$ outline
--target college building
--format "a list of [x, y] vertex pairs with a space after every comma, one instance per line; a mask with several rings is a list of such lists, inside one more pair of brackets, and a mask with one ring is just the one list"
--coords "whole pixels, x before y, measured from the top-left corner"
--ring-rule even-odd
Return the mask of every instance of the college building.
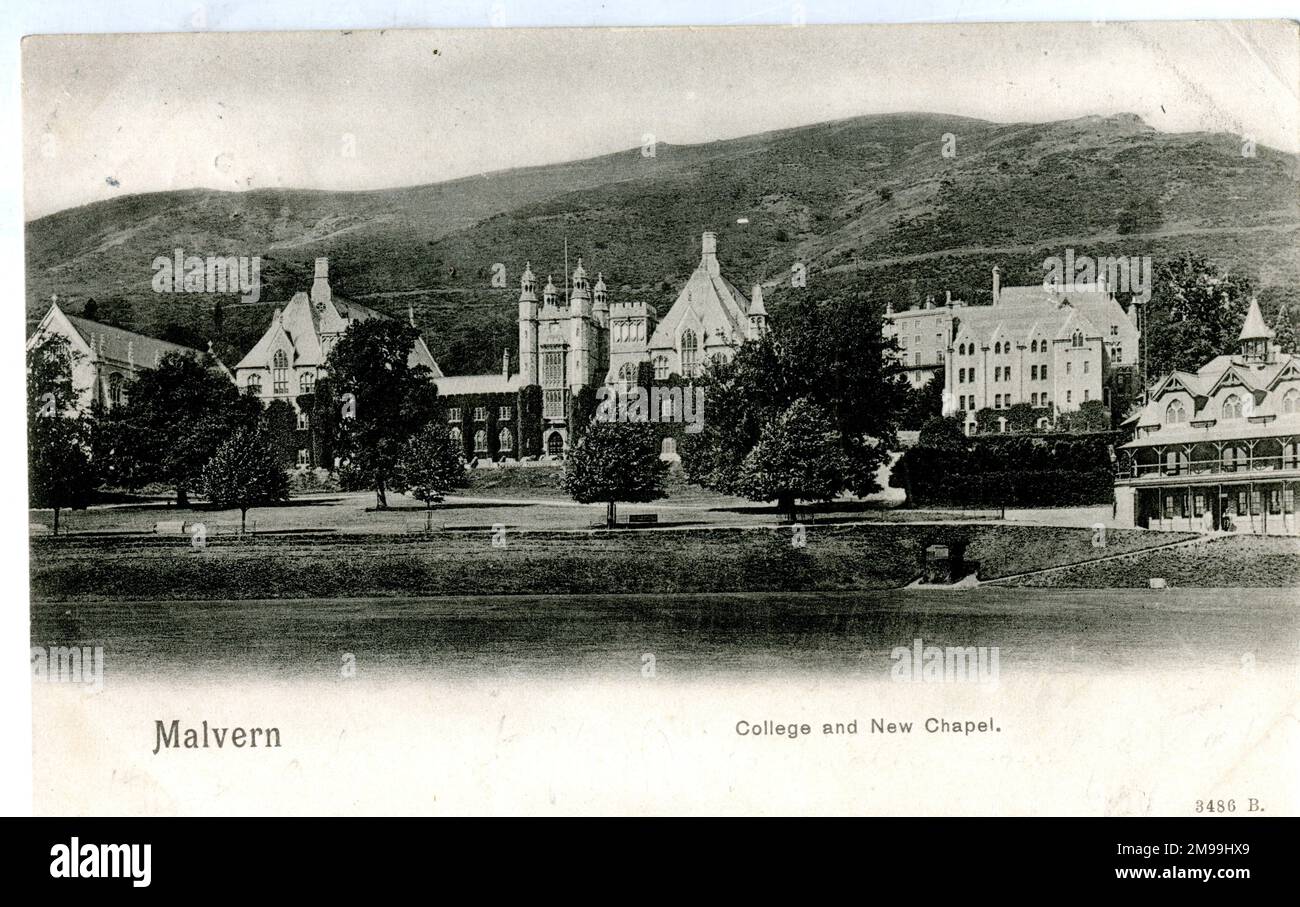
[[72, 356], [71, 376], [76, 412], [85, 415], [98, 406], [108, 411], [126, 402], [131, 381], [144, 369], [156, 367], [163, 357], [171, 353], [191, 356], [211, 366], [233, 381], [234, 377], [210, 350], [205, 352], [78, 316], [65, 313], [55, 299], [28, 340], [25, 348], [29, 351], [52, 336], [58, 336], [67, 340]]
[[1140, 338], [1136, 305], [1126, 310], [1103, 282], [1058, 288], [1042, 285], [1001, 287], [999, 267], [992, 270], [992, 305], [976, 306], [948, 298], [944, 304], [897, 312], [887, 308], [883, 325], [884, 336], [896, 340], [900, 362], [913, 388], [922, 386], [944, 368], [943, 415], [960, 417], [968, 434], [976, 432], [976, 413], [983, 409], [1006, 410], [1019, 403], [1032, 407], [1039, 427], [1051, 428], [1059, 414], [1075, 411], [1092, 400], [1106, 402], [1107, 381], [1121, 368], [1133, 373], [1139, 361]]
[[[409, 362], [427, 367], [445, 404], [448, 434], [461, 443], [467, 461], [509, 462], [562, 457], [572, 442], [575, 398], [586, 388], [592, 391], [605, 384], [633, 385], [643, 373], [657, 381], [698, 376], [708, 358], [732, 356], [737, 345], [766, 331], [767, 315], [759, 285], [748, 298], [723, 274], [717, 256], [717, 235], [708, 231], [701, 236], [701, 260], [663, 316], [652, 302], [612, 299], [601, 273], [592, 282], [581, 258], [562, 292], [550, 276], [541, 290], [530, 262], [522, 274], [518, 304], [518, 371], [513, 371], [510, 350], [503, 350], [501, 371], [478, 375], [445, 375], [421, 337], [413, 348]], [[389, 316], [331, 292], [328, 259], [317, 259], [311, 293], [300, 292], [275, 312], [265, 333], [233, 370], [239, 386], [266, 403], [282, 399], [295, 409], [299, 433], [298, 465], [316, 467], [318, 453], [310, 442], [310, 413], [298, 398], [311, 394], [324, 373], [328, 353], [350, 323]], [[671, 439], [665, 439], [665, 452], [671, 455]]]
[[1237, 354], [1218, 356], [1194, 372], [1175, 371], [1159, 379], [1132, 425], [1136, 437], [1121, 448], [1115, 495], [1120, 525], [1169, 530], [1215, 530], [1277, 535], [1297, 535], [1296, 494], [1300, 484], [1300, 358], [1278, 351], [1273, 343], [1274, 333], [1265, 323], [1256, 301], [1252, 299], [1240, 333]]

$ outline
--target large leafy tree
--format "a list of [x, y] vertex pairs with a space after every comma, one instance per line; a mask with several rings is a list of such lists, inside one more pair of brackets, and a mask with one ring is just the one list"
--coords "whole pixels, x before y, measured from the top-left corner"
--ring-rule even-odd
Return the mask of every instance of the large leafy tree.
[[1290, 354], [1297, 354], [1297, 328], [1294, 315], [1287, 303], [1283, 302], [1279, 310], [1273, 326], [1274, 334], [1274, 343], [1279, 351]]
[[407, 493], [426, 504], [426, 528], [432, 528], [432, 505], [443, 501], [447, 493], [468, 483], [466, 464], [460, 444], [452, 439], [442, 424], [429, 424], [409, 441], [400, 464], [400, 473]]
[[251, 508], [285, 501], [288, 496], [288, 479], [271, 435], [263, 424], [237, 431], [219, 446], [201, 473], [200, 491], [215, 506], [239, 508], [241, 515], [240, 533], [245, 532], [247, 511]]
[[90, 451], [90, 435], [87, 421], [76, 414], [72, 377], [74, 354], [65, 338], [52, 335], [27, 352], [27, 393], [29, 506], [39, 508], [50, 508], [53, 512], [53, 532], [58, 534], [61, 511], [66, 508], [83, 507], [89, 501], [97, 482]]
[[731, 361], [710, 361], [702, 381], [706, 390], [703, 431], [687, 437], [680, 450], [689, 480], [725, 493], [744, 494], [753, 484], [740, 485], [745, 461], [758, 444], [765, 428], [783, 417], [797, 401], [805, 401], [826, 420], [825, 428], [833, 433], [838, 451], [835, 466], [842, 471], [842, 490], [865, 496], [880, 489], [876, 473], [897, 441], [895, 427], [907, 402], [908, 391], [893, 357], [884, 355], [891, 347], [863, 314], [862, 300], [845, 297], [819, 299], [805, 293], [791, 297], [773, 317], [771, 330], [759, 339], [743, 343]]
[[339, 448], [366, 483], [375, 490], [377, 507], [387, 507], [386, 490], [396, 477], [408, 441], [439, 415], [437, 390], [427, 367], [409, 365], [410, 354], [419, 335], [417, 330], [405, 322], [376, 318], [352, 323], [328, 355], [327, 367], [336, 404], [341, 413]]
[[1244, 317], [1251, 291], [1250, 281], [1243, 276], [1223, 272], [1213, 261], [1199, 254], [1189, 252], [1158, 265], [1154, 278], [1155, 288], [1146, 308], [1144, 344], [1148, 379], [1153, 380], [1172, 370], [1196, 370], [1215, 356], [1233, 352]]
[[665, 497], [664, 480], [669, 465], [661, 459], [658, 434], [650, 423], [625, 423], [594, 421], [566, 458], [561, 485], [578, 503], [605, 503], [607, 507], [607, 526], [612, 529], [617, 523], [617, 502], [644, 503]]
[[793, 523], [796, 518], [797, 501], [832, 501], [847, 484], [852, 465], [826, 413], [817, 405], [806, 399], [796, 401], [776, 419], [764, 426], [758, 442], [743, 461], [736, 489], [752, 500], [777, 500], [781, 509]]
[[126, 402], [105, 414], [97, 447], [104, 459], [107, 480], [131, 488], [156, 481], [174, 486], [178, 506], [188, 506], [188, 491], [197, 486], [204, 468], [220, 446], [236, 432], [254, 426], [262, 410], [258, 399], [240, 393], [230, 379], [190, 354], [170, 353], [163, 357], [156, 368], [143, 370], [127, 387]]

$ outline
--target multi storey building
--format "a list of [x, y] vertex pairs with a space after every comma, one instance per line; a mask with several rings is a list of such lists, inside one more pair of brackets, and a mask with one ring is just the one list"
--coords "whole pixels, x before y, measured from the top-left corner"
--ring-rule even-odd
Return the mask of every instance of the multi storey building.
[[898, 363], [912, 388], [917, 389], [925, 386], [945, 364], [952, 335], [953, 323], [957, 310], [965, 305], [961, 300], [952, 300], [950, 292], [944, 304], [936, 307], [932, 298], [927, 298], [924, 307], [899, 311], [894, 310], [891, 303], [887, 303], [882, 329], [883, 338], [896, 340], [898, 348]]
[[943, 360], [945, 381], [943, 415], [960, 415], [968, 433], [975, 431], [978, 410], [1005, 410], [1019, 403], [1038, 411], [1038, 423], [1045, 427], [1053, 423], [1058, 414], [1078, 410], [1085, 402], [1105, 400], [1106, 381], [1117, 370], [1137, 368], [1140, 336], [1137, 325], [1137, 307], [1132, 305], [1127, 312], [1104, 284], [1076, 284], [1064, 290], [1041, 285], [1001, 287], [999, 268], [992, 269], [992, 305], [968, 306], [956, 300], [928, 310], [934, 334], [942, 331], [942, 316], [951, 317], [950, 335]]
[[1256, 301], [1252, 299], [1240, 333], [1237, 354], [1218, 356], [1194, 372], [1174, 371], [1156, 383], [1135, 422], [1135, 439], [1122, 447], [1115, 493], [1118, 517], [1123, 525], [1172, 530], [1212, 530], [1295, 535], [1300, 528], [1294, 507], [1300, 476], [1300, 358], [1274, 349], [1273, 331], [1266, 326]]

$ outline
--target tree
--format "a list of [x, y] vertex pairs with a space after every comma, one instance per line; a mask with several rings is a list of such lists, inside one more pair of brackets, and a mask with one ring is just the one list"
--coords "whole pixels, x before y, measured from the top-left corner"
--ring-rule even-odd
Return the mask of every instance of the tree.
[[446, 492], [467, 485], [466, 464], [460, 445], [451, 439], [446, 429], [439, 424], [429, 424], [409, 441], [400, 464], [401, 475], [408, 494], [426, 503], [426, 529], [432, 529], [432, 505], [443, 501]]
[[877, 326], [863, 315], [864, 299], [851, 297], [815, 298], [801, 290], [775, 312], [769, 332], [740, 346], [731, 360], [710, 361], [700, 382], [706, 390], [703, 430], [686, 436], [680, 452], [689, 481], [726, 493], [740, 493], [737, 485], [746, 458], [758, 443], [765, 426], [777, 420], [797, 401], [804, 398], [823, 412], [849, 465], [842, 490], [865, 496], [880, 489], [876, 473], [896, 444], [896, 425], [906, 400], [907, 388], [894, 357], [884, 355], [893, 346], [881, 339]]
[[270, 436], [264, 427], [259, 426], [239, 430], [220, 445], [201, 473], [200, 490], [214, 506], [239, 508], [241, 515], [240, 535], [245, 532], [247, 511], [254, 506], [262, 506], [284, 501], [288, 496], [288, 479]]
[[1242, 276], [1223, 273], [1209, 258], [1188, 252], [1175, 259], [1163, 262], [1156, 268], [1154, 292], [1145, 310], [1144, 341], [1148, 382], [1174, 369], [1195, 371], [1213, 357], [1234, 351], [1251, 292], [1250, 281]]
[[623, 423], [598, 421], [591, 424], [581, 439], [571, 450], [565, 463], [561, 481], [562, 487], [579, 503], [607, 503], [607, 528], [616, 527], [618, 502], [644, 503], [665, 497], [664, 480], [669, 465], [660, 459], [658, 436], [650, 423]]
[[779, 508], [794, 523], [798, 501], [832, 501], [846, 484], [853, 466], [845, 452], [826, 412], [806, 398], [795, 401], [778, 419], [764, 426], [757, 444], [745, 459], [736, 489], [752, 500], [766, 501], [777, 500]]
[[1293, 354], [1297, 353], [1297, 330], [1288, 305], [1284, 302], [1281, 306], [1276, 317], [1274, 327], [1274, 344], [1281, 353]]
[[907, 388], [903, 407], [900, 411], [899, 426], [904, 429], [914, 430], [922, 427], [932, 418], [940, 415], [943, 410], [943, 399], [945, 380], [944, 370], [941, 366], [925, 385], [919, 388]]
[[143, 370], [127, 387], [126, 403], [105, 413], [98, 448], [104, 453], [106, 475], [114, 482], [130, 488], [153, 482], [167, 483], [175, 488], [177, 506], [188, 506], [188, 491], [197, 485], [204, 468], [220, 445], [241, 429], [253, 427], [262, 410], [258, 399], [240, 393], [231, 380], [192, 355], [175, 352], [163, 356], [156, 368]]
[[965, 451], [969, 445], [968, 439], [963, 430], [961, 420], [957, 417], [948, 417], [936, 416], [927, 422], [920, 431], [918, 442], [920, 446], [949, 451]]
[[53, 532], [58, 535], [61, 511], [66, 508], [85, 507], [98, 483], [90, 454], [89, 427], [86, 420], [75, 414], [75, 397], [71, 377], [74, 354], [65, 338], [51, 335], [27, 352], [27, 397], [29, 506], [53, 510]]
[[376, 507], [387, 508], [386, 489], [394, 477], [408, 441], [438, 415], [437, 390], [429, 370], [423, 365], [410, 365], [410, 355], [420, 334], [415, 328], [403, 321], [375, 318], [352, 323], [332, 349], [326, 362], [336, 403], [343, 413], [340, 447], [376, 494]]
[[1111, 413], [1105, 403], [1100, 400], [1084, 401], [1076, 411], [1061, 413], [1058, 419], [1059, 427], [1067, 431], [1076, 432], [1088, 432], [1107, 431], [1111, 426]]

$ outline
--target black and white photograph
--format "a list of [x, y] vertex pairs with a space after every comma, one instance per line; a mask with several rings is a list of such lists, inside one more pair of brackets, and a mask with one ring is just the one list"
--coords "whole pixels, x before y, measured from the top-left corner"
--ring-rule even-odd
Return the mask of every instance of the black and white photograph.
[[522, 28], [499, 3], [479, 27], [27, 35], [20, 49], [28, 575], [11, 577], [30, 622], [33, 812], [44, 816], [529, 815], [1293, 816], [1297, 809], [1297, 680], [1300, 676], [1300, 45], [1295, 21], [824, 24], [807, 22], [798, 3], [775, 24], [623, 28]]

